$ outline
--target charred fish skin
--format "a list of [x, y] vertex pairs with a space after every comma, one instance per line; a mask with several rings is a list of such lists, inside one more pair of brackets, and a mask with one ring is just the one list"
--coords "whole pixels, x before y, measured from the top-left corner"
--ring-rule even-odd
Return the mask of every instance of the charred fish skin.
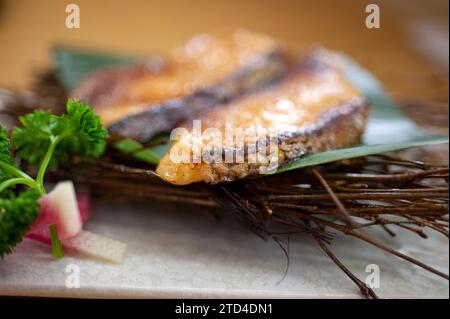
[[155, 134], [170, 131], [181, 122], [228, 102], [237, 97], [276, 81], [286, 74], [292, 59], [285, 46], [269, 36], [245, 30], [237, 30], [219, 37], [204, 34], [193, 37], [184, 45], [175, 49], [165, 58], [154, 58], [144, 65], [134, 67], [114, 68], [97, 72], [86, 79], [71, 93], [71, 97], [79, 99], [93, 106], [100, 117], [104, 125], [108, 127], [113, 138], [129, 137], [144, 142], [148, 140]]
[[[281, 136], [278, 141], [279, 146], [278, 161], [280, 168], [291, 161], [306, 155], [324, 151], [354, 146], [360, 142], [363, 133], [370, 108], [367, 101], [359, 101], [356, 100], [344, 106], [344, 110], [337, 112], [331, 112], [322, 116], [322, 123], [320, 126], [306, 130], [302, 133], [296, 134], [289, 134], [289, 137], [285, 136]], [[211, 184], [216, 184], [224, 182], [230, 182], [250, 176], [260, 175], [260, 171], [261, 167], [266, 167], [267, 163], [246, 163], [246, 165], [218, 163], [211, 163], [211, 179], [204, 181]], [[267, 149], [265, 153], [269, 154], [271, 152]]]
[[288, 62], [286, 56], [281, 52], [275, 52], [262, 57], [254, 63], [238, 70], [233, 74], [222, 81], [211, 86], [200, 89], [193, 93], [183, 97], [174, 99], [170, 99], [164, 102], [145, 108], [146, 110], [126, 117], [108, 126], [109, 132], [113, 138], [117, 138], [126, 137], [133, 138], [141, 142], [146, 142], [158, 133], [169, 132], [179, 124], [186, 120], [191, 119], [205, 112], [229, 102], [238, 97], [280, 80], [286, 74], [288, 67]]
[[[228, 120], [239, 126], [261, 125], [267, 127], [281, 127], [276, 137], [276, 154], [268, 147], [262, 152], [276, 157], [278, 167], [305, 155], [323, 151], [353, 146], [359, 143], [365, 128], [370, 108], [368, 101], [349, 83], [337, 65], [333, 53], [319, 48], [304, 57], [298, 65], [285, 79], [266, 90], [243, 97], [219, 109], [213, 110], [199, 118], [207, 128], [214, 127], [222, 128]], [[232, 181], [261, 174], [261, 169], [269, 165], [264, 162], [249, 162], [246, 154], [244, 162], [238, 163], [226, 163], [223, 159], [227, 152], [234, 152], [238, 150], [223, 148], [222, 160], [205, 163], [173, 163], [168, 152], [157, 167], [157, 173], [165, 180], [174, 184], [182, 185], [201, 181], [212, 184]], [[176, 150], [184, 146], [181, 142], [176, 142], [171, 148]], [[212, 151], [207, 149], [202, 152], [203, 158]], [[244, 153], [253, 145], [245, 145]]]

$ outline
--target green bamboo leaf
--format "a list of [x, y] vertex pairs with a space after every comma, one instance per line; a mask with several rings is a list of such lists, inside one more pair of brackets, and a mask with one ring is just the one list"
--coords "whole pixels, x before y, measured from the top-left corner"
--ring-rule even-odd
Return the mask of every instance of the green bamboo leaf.
[[154, 165], [157, 165], [169, 148], [169, 147], [168, 143], [164, 145], [160, 145], [149, 148], [144, 149], [136, 152], [132, 155], [136, 158]]
[[449, 141], [448, 137], [436, 136], [432, 136], [428, 137], [418, 138], [409, 142], [386, 144], [363, 145], [350, 148], [340, 149], [329, 151], [308, 155], [298, 160], [289, 163], [280, 168], [277, 172], [278, 173], [301, 168], [342, 160], [364, 156], [389, 152], [418, 146], [448, 143]]
[[131, 154], [142, 149], [143, 145], [140, 143], [132, 139], [128, 138], [117, 141], [117, 142], [113, 143], [115, 148], [123, 153], [127, 154]]
[[[148, 163], [155, 165], [157, 165], [169, 148], [169, 144], [163, 144], [155, 146], [150, 147], [146, 147], [140, 143], [130, 138], [126, 138], [118, 141], [113, 144], [115, 148], [123, 153], [131, 155], [135, 158]], [[151, 140], [151, 142], [159, 141], [164, 137], [158, 136]]]
[[122, 65], [124, 66], [131, 65], [136, 65], [140, 60], [139, 58], [129, 55], [117, 55], [92, 51], [81, 50], [65, 47], [55, 47], [52, 52], [53, 65], [57, 73], [59, 79], [66, 88], [66, 89], [70, 90], [77, 86], [84, 78], [93, 72], [106, 67]]

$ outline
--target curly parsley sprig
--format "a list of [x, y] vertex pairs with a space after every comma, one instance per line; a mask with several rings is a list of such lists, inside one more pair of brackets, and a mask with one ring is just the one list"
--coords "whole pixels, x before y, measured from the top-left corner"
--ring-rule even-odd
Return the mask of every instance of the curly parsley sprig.
[[39, 195], [35, 190], [27, 190], [17, 195], [9, 191], [7, 195], [2, 194], [0, 198], [0, 256], [11, 253], [14, 247], [19, 243], [20, 243], [23, 237], [29, 230], [31, 224], [35, 221], [38, 216], [40, 208], [38, 201]]
[[[0, 256], [11, 252], [15, 246], [23, 237], [37, 217], [39, 210], [38, 198], [46, 193], [44, 186], [44, 178], [46, 170], [50, 166], [55, 167], [67, 161], [70, 157], [75, 155], [85, 160], [99, 157], [105, 149], [108, 132], [101, 123], [100, 119], [89, 106], [79, 101], [68, 99], [66, 114], [57, 116], [45, 111], [38, 110], [30, 114], [20, 117], [21, 127], [15, 127], [12, 133], [12, 144], [8, 138], [6, 131], [0, 126]], [[17, 155], [31, 164], [38, 165], [38, 172], [35, 180], [15, 165], [11, 150], [11, 143], [16, 151]], [[30, 189], [21, 193], [12, 189], [19, 184], [25, 185]]]

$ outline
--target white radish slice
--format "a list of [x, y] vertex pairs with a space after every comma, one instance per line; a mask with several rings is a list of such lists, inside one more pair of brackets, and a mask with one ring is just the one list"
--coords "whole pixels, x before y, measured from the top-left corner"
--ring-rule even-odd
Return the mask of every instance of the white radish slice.
[[82, 230], [82, 219], [78, 208], [75, 190], [73, 183], [70, 181], [65, 181], [57, 184], [53, 190], [48, 195], [48, 201], [54, 214], [58, 219], [56, 223], [59, 239], [62, 240], [75, 236]]
[[88, 231], [82, 231], [76, 236], [62, 241], [64, 250], [77, 253], [84, 256], [94, 258], [113, 263], [120, 263], [123, 261], [127, 247], [127, 244], [98, 235]]
[[56, 224], [59, 239], [63, 240], [77, 235], [81, 231], [83, 224], [83, 219], [80, 213], [73, 183], [70, 181], [65, 181], [57, 184], [51, 192], [39, 199], [40, 207], [41, 205], [40, 215], [36, 221], [32, 226], [30, 233], [34, 233], [45, 234], [49, 233], [48, 229], [50, 224]]

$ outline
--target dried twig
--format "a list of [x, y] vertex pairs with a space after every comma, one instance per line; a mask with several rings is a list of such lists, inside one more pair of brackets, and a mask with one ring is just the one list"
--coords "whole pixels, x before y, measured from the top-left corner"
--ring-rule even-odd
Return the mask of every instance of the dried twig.
[[[321, 167], [321, 172], [316, 168], [311, 169], [312, 175], [306, 170], [297, 171], [287, 175], [267, 177], [259, 180], [244, 180], [239, 182], [211, 187], [195, 185], [184, 187], [175, 187], [162, 182], [157, 178], [152, 170], [105, 161], [99, 163], [95, 168], [80, 165], [65, 172], [80, 182], [93, 185], [96, 193], [109, 196], [120, 193], [124, 196], [144, 198], [161, 201], [180, 202], [209, 207], [221, 206], [244, 221], [248, 226], [263, 238], [272, 238], [278, 234], [309, 233], [321, 243], [321, 248], [358, 286], [366, 297], [370, 295], [356, 278], [337, 259], [325, 245], [333, 239], [330, 229], [362, 240], [389, 253], [421, 267], [441, 277], [448, 279], [447, 275], [411, 257], [401, 253], [360, 232], [359, 229], [381, 226], [392, 236], [396, 234], [387, 225], [404, 229], [415, 233], [423, 238], [427, 237], [423, 228], [429, 228], [448, 237], [449, 233], [448, 209], [448, 167], [432, 167], [422, 162], [412, 161], [381, 155]], [[367, 174], [367, 167], [379, 166], [381, 173]], [[344, 224], [331, 221], [328, 217], [339, 218]], [[363, 219], [365, 223], [353, 221], [353, 218]], [[309, 222], [314, 222], [318, 227], [310, 227]], [[395, 173], [390, 172], [391, 167], [396, 167]], [[278, 231], [280, 227], [288, 230]]]
[[367, 299], [378, 299], [378, 297], [373, 290], [369, 287], [352, 273], [332, 252], [329, 248], [321, 239], [314, 235], [314, 238], [322, 250], [340, 269], [357, 285], [361, 292], [363, 296]]
[[338, 197], [319, 172], [313, 167], [311, 169], [313, 173], [318, 179], [327, 192], [330, 196], [338, 208], [342, 215], [343, 219], [349, 227], [355, 227], [358, 225], [352, 219], [345, 207], [339, 199]]
[[[391, 236], [396, 234], [386, 226], [402, 228], [426, 239], [425, 227], [449, 237], [448, 191], [449, 167], [434, 167], [423, 162], [385, 154], [332, 163], [311, 170], [300, 170], [253, 180], [246, 180], [235, 183], [210, 187], [195, 185], [184, 187], [175, 187], [162, 182], [154, 171], [137, 163], [132, 163], [125, 157], [110, 155], [93, 165], [74, 164], [53, 175], [54, 180], [69, 177], [79, 184], [90, 186], [92, 191], [96, 195], [188, 204], [211, 208], [215, 213], [220, 207], [241, 219], [262, 238], [277, 238], [277, 234], [292, 234], [302, 232], [311, 234], [322, 250], [359, 288], [365, 298], [376, 298], [375, 293], [356, 277], [337, 258], [328, 247], [336, 232], [346, 234], [368, 243], [447, 279], [448, 275], [384, 245], [362, 233], [360, 229], [382, 226]], [[15, 118], [37, 106], [50, 105], [53, 111], [61, 111], [67, 94], [55, 76], [54, 72], [48, 72], [39, 78], [30, 96], [11, 91], [0, 92], [0, 99], [6, 102], [0, 112]], [[448, 131], [448, 116], [432, 116], [448, 111], [448, 100], [441, 102], [413, 101], [409, 99], [407, 105], [419, 119], [427, 118], [439, 124], [443, 130]], [[448, 98], [448, 80], [437, 86], [443, 88], [437, 95]], [[433, 79], [429, 92], [434, 94], [437, 87]], [[433, 112], [429, 111], [430, 107], [437, 109]], [[422, 103], [427, 103], [427, 108], [422, 107]], [[284, 250], [288, 259], [290, 254]], [[283, 279], [287, 272], [289, 261]]]

